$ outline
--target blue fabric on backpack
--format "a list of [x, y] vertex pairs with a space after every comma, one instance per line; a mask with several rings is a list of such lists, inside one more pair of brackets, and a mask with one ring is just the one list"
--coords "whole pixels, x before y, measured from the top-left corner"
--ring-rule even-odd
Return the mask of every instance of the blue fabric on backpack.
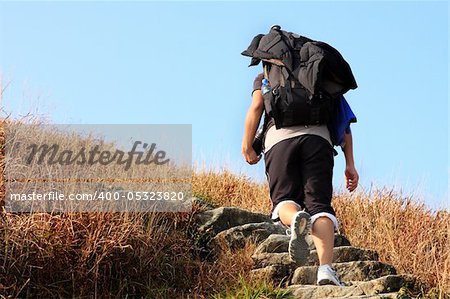
[[341, 96], [337, 105], [336, 110], [333, 116], [329, 127], [332, 141], [334, 146], [343, 146], [344, 140], [344, 133], [350, 133], [350, 123], [356, 123], [357, 119], [355, 115], [351, 109], [344, 96]]

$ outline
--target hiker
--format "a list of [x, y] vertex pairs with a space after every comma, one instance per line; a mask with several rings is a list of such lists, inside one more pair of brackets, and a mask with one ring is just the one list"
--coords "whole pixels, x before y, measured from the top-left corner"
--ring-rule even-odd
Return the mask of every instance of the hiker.
[[[355, 123], [356, 119], [350, 109], [351, 117], [338, 109], [331, 110], [337, 115], [329, 116], [327, 123], [316, 122], [312, 124], [304, 124], [312, 120], [302, 121], [290, 120], [287, 114], [277, 120], [275, 116], [281, 112], [267, 113], [275, 106], [263, 96], [264, 92], [273, 97], [270, 88], [283, 84], [273, 81], [282, 73], [282, 68], [288, 68], [287, 59], [283, 62], [285, 56], [267, 59], [267, 54], [261, 54], [266, 44], [263, 36], [255, 37], [250, 46], [243, 54], [252, 57], [252, 65], [258, 64], [261, 57], [264, 71], [255, 78], [253, 86], [252, 101], [246, 116], [242, 146], [242, 153], [248, 164], [256, 164], [263, 155], [256, 152], [253, 143], [261, 118], [264, 112], [263, 154], [272, 204], [272, 219], [287, 228], [287, 233], [290, 233], [289, 256], [300, 264], [304, 263], [309, 255], [309, 247], [304, 236], [310, 231], [316, 248], [320, 264], [317, 276], [317, 285], [331, 284], [341, 286], [343, 285], [332, 266], [334, 239], [334, 233], [338, 228], [335, 212], [331, 205], [332, 193], [332, 179], [335, 151], [333, 147], [339, 138], [346, 161], [345, 184], [348, 191], [353, 192], [358, 184], [359, 177], [354, 164], [352, 135], [349, 127], [350, 121]], [[347, 79], [338, 81], [349, 84], [339, 91], [356, 88], [356, 83], [351, 73], [342, 75]], [[344, 130], [336, 132], [338, 125], [330, 132], [330, 118], [336, 120], [341, 124], [345, 122]], [[289, 34], [277, 27], [271, 29], [270, 34]], [[344, 98], [337, 97], [341, 107], [348, 108]], [[303, 123], [295, 125], [279, 125], [280, 122]], [[275, 38], [272, 36], [267, 39], [271, 43], [272, 51]], [[282, 81], [293, 76], [291, 71]], [[300, 80], [306, 79], [299, 76]], [[267, 93], [263, 88], [268, 88]], [[276, 52], [270, 52], [271, 56]]]

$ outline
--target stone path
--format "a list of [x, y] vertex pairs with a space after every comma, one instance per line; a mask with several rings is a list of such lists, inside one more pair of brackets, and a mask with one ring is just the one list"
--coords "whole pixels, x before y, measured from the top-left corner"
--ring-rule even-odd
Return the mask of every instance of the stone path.
[[351, 246], [350, 242], [343, 235], [335, 234], [334, 262], [333, 266], [345, 285], [344, 287], [332, 286], [315, 286], [318, 264], [317, 256], [312, 240], [308, 240], [311, 252], [309, 260], [303, 265], [298, 265], [290, 259], [287, 252], [288, 248], [289, 237], [285, 235], [285, 230], [278, 225], [273, 224], [268, 216], [233, 207], [223, 207], [214, 209], [209, 207], [207, 211], [197, 214], [197, 221], [199, 225], [198, 232], [202, 234], [208, 234], [211, 248], [220, 248], [224, 246], [234, 249], [243, 247], [249, 238], [255, 241], [258, 245], [252, 258], [254, 262], [254, 268], [251, 273], [256, 277], [260, 276], [268, 278], [275, 284], [291, 290], [295, 298], [396, 298], [397, 291], [404, 286], [413, 286], [415, 282], [414, 276], [406, 275], [398, 275], [394, 267], [379, 261], [378, 255], [375, 251]]

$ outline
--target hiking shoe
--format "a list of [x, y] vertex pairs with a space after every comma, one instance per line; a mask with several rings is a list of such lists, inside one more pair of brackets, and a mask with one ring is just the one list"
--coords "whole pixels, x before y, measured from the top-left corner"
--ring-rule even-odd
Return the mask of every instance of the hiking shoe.
[[340, 282], [339, 278], [335, 270], [330, 267], [331, 266], [327, 264], [325, 265], [321, 265], [318, 270], [317, 277], [317, 284], [320, 285], [329, 285], [344, 286], [344, 284]]
[[290, 258], [298, 264], [305, 264], [308, 258], [310, 253], [308, 244], [306, 241], [305, 237], [308, 232], [310, 228], [310, 216], [307, 212], [299, 211], [295, 215], [293, 220], [291, 224], [290, 230], [289, 253]]

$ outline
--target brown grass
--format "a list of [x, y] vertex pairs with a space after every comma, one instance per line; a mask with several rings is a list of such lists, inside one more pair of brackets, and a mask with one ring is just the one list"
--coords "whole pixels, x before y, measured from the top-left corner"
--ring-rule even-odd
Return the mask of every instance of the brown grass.
[[[225, 250], [214, 260], [204, 261], [200, 255], [201, 240], [194, 234], [195, 226], [193, 216], [202, 207], [194, 206], [191, 213], [127, 213], [123, 212], [95, 213], [7, 213], [3, 211], [0, 216], [0, 296], [13, 297], [120, 297], [131, 296], [155, 298], [204, 297], [208, 294], [219, 293], [231, 288], [235, 281], [248, 276], [251, 268], [251, 253], [255, 247], [250, 242], [244, 249], [233, 252]], [[98, 143], [94, 138], [81, 139], [74, 135], [65, 135], [57, 132], [40, 130], [36, 127], [25, 127], [13, 121], [8, 123], [9, 141], [8, 146], [29, 140], [42, 140], [49, 144], [56, 143], [66, 149]], [[9, 170], [24, 181], [27, 186], [34, 186], [36, 180], [28, 182], [27, 177], [47, 177], [52, 181], [60, 177], [66, 178], [65, 169], [55, 168], [50, 170], [44, 167], [31, 168], [22, 166], [20, 158], [21, 153], [15, 152], [11, 155]], [[114, 177], [121, 170], [115, 165], [107, 167], [89, 167], [90, 178]], [[5, 123], [1, 123], [0, 130], [1, 151], [0, 164], [4, 177]], [[85, 168], [74, 168], [69, 170], [81, 178], [86, 178]], [[5, 199], [5, 178], [0, 180], [0, 199]], [[63, 192], [73, 192], [74, 184], [62, 184]], [[138, 172], [147, 170], [133, 169], [132, 177], [146, 177]], [[35, 125], [40, 124], [38, 120], [30, 118], [25, 123]], [[106, 149], [112, 145], [104, 143]]]
[[64, 297], [120, 297], [131, 296], [157, 298], [203, 297], [207, 295], [232, 289], [235, 283], [241, 277], [248, 277], [252, 264], [250, 256], [254, 250], [254, 245], [250, 243], [242, 250], [222, 252], [215, 261], [204, 261], [196, 254], [194, 240], [190, 238], [188, 233], [192, 223], [191, 214], [95, 213], [79, 213], [75, 214], [52, 215], [48, 214], [20, 215], [5, 214], [0, 224], [0, 233], [3, 240], [1, 247], [0, 260], [1, 264], [0, 293], [6, 296], [35, 298]]
[[335, 196], [334, 203], [338, 217], [342, 224], [342, 231], [351, 241], [354, 246], [367, 247], [375, 250], [379, 253], [381, 260], [395, 266], [399, 273], [410, 273], [416, 276], [430, 288], [436, 288], [443, 292], [450, 293], [450, 214], [444, 210], [433, 212], [424, 205], [411, 198], [403, 198], [390, 191], [382, 190], [369, 195], [360, 193], [350, 196], [341, 194]]
[[[7, 297], [102, 297], [147, 296], [151, 298], [204, 298], [215, 294], [231, 292], [236, 288], [239, 279], [248, 280], [254, 244], [249, 243], [244, 249], [233, 252], [225, 250], [216, 260], [204, 260], [199, 256], [197, 236], [191, 234], [194, 228], [193, 216], [202, 208], [195, 206], [191, 213], [60, 213], [13, 214], [3, 212], [0, 217], [0, 295]], [[341, 226], [341, 231], [349, 238], [353, 245], [377, 250], [382, 260], [394, 265], [400, 273], [412, 273], [428, 286], [425, 291], [435, 288], [442, 299], [445, 293], [450, 293], [450, 214], [444, 211], [432, 212], [420, 203], [385, 190], [368, 194], [358, 193], [351, 196], [347, 194], [335, 194], [334, 204]], [[199, 171], [192, 174], [193, 193], [220, 206], [236, 206], [255, 211], [268, 213], [270, 209], [267, 186], [263, 184], [257, 184], [248, 178], [228, 172]], [[0, 197], [4, 197], [4, 180], [0, 180]], [[4, 145], [2, 130], [0, 125], [0, 141]], [[4, 167], [3, 146], [0, 167]]]
[[220, 206], [235, 206], [257, 212], [269, 212], [271, 208], [271, 203], [268, 196], [268, 189], [266, 185], [257, 184], [247, 177], [243, 175], [236, 175], [226, 170], [219, 172], [221, 173], [208, 170], [200, 171], [193, 174], [192, 185], [194, 195], [198, 195], [205, 199], [211, 201]]

